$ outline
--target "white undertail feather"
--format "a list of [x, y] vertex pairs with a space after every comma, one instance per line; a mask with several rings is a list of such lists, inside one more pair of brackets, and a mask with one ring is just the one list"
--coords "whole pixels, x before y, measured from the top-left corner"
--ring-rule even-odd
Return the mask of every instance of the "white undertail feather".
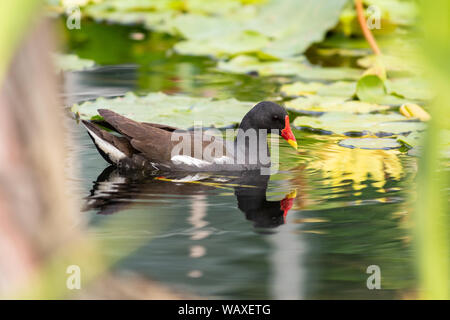
[[225, 156], [219, 157], [221, 158], [216, 158], [211, 162], [204, 160], [198, 159], [190, 156], [184, 155], [176, 155], [171, 158], [171, 161], [176, 165], [180, 165], [182, 164], [190, 166], [194, 166], [199, 168], [215, 164], [225, 164], [230, 163], [231, 160], [232, 162], [232, 158]]
[[85, 125], [85, 127], [94, 140], [96, 145], [106, 154], [108, 155], [112, 162], [116, 163], [117, 164], [120, 160], [125, 158], [127, 157], [124, 153], [108, 142], [102, 139], [91, 130], [87, 127]]

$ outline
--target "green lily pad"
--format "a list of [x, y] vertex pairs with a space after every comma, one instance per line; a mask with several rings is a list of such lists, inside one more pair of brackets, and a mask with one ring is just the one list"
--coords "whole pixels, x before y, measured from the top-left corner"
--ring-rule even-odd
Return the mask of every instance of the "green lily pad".
[[382, 97], [386, 96], [386, 89], [383, 81], [378, 75], [369, 74], [364, 76], [358, 80], [357, 85], [356, 94], [361, 101], [372, 102], [376, 103], [380, 101]]
[[302, 79], [311, 80], [326, 80], [330, 81], [345, 80], [358, 80], [362, 74], [362, 70], [354, 68], [344, 67], [312, 67], [306, 66], [296, 75]]
[[295, 0], [272, 0], [262, 7], [261, 13], [256, 16], [254, 20], [248, 22], [248, 27], [274, 38], [274, 39], [263, 51], [268, 54], [280, 58], [285, 58], [292, 57], [305, 51], [312, 43], [319, 42], [324, 38], [326, 31], [332, 28], [337, 24], [340, 12], [347, 0], [336, 0], [332, 1], [324, 0], [305, 0], [301, 1]]
[[396, 139], [388, 138], [350, 138], [342, 140], [338, 143], [340, 146], [350, 148], [367, 149], [371, 150], [376, 149], [388, 150], [393, 149], [397, 149], [401, 146]]
[[238, 54], [243, 52], [248, 53], [252, 52], [256, 53], [266, 46], [269, 41], [267, 37], [256, 32], [246, 31], [245, 32], [231, 33], [227, 36], [223, 37], [215, 37], [207, 41], [201, 40], [188, 40], [177, 43], [174, 47], [175, 51], [180, 54], [191, 55], [209, 55], [215, 57], [219, 57]]
[[309, 95], [311, 96], [301, 97], [285, 102], [286, 107], [294, 110], [312, 113], [334, 112], [355, 113], [369, 113], [371, 112], [388, 110], [391, 107], [387, 106], [357, 101], [349, 101], [344, 97], [321, 96], [315, 95]]
[[340, 11], [347, 0], [306, 0], [300, 1], [294, 0], [240, 1], [211, 0], [207, 1], [189, 0], [146, 1], [142, 0], [114, 0], [88, 5], [83, 9], [85, 14], [97, 20], [105, 20], [111, 22], [127, 24], [142, 24], [149, 29], [166, 32], [176, 35], [182, 34], [186, 41], [174, 47], [180, 53], [193, 55], [232, 56], [238, 53], [256, 52], [267, 57], [282, 59], [293, 57], [304, 52], [310, 45], [323, 39], [327, 31], [332, 28], [338, 21]]
[[351, 135], [372, 135], [385, 136], [406, 133], [414, 131], [425, 130], [425, 124], [417, 121], [404, 121], [404, 117], [396, 113], [382, 114], [365, 114], [359, 115], [340, 112], [328, 112], [318, 117], [304, 116], [297, 117], [294, 122], [295, 126], [306, 129], [308, 128], [320, 132], [329, 134], [331, 133]]
[[226, 62], [224, 61], [219, 62], [217, 66], [218, 70], [235, 73], [247, 73], [256, 72], [262, 76], [285, 75], [293, 75], [306, 80], [327, 80], [331, 81], [340, 80], [355, 80], [359, 79], [362, 73], [362, 70], [354, 68], [340, 67], [313, 67], [309, 66], [304, 63], [305, 59], [303, 56], [293, 59], [287, 59], [280, 61], [260, 61], [257, 57], [246, 55], [240, 55]]
[[330, 84], [326, 84], [318, 82], [304, 82], [298, 81], [291, 84], [287, 84], [283, 85], [280, 89], [281, 93], [287, 96], [295, 96], [310, 95], [315, 94], [323, 96], [331, 96], [351, 98], [355, 94], [356, 88], [356, 83], [354, 82], [340, 81], [334, 82]]
[[411, 100], [405, 99], [397, 96], [393, 94], [389, 94], [384, 81], [377, 75], [371, 74], [367, 74], [360, 78], [357, 83], [356, 90], [356, 94], [359, 100], [366, 102], [381, 104], [392, 105], [400, 105], [406, 103], [411, 102]]
[[387, 80], [386, 83], [387, 90], [391, 93], [401, 96], [407, 99], [418, 100], [431, 100], [434, 95], [429, 83], [422, 79], [418, 78], [398, 78], [396, 79]]
[[214, 100], [210, 98], [197, 98], [182, 96], [172, 96], [161, 93], [151, 93], [145, 96], [140, 97], [128, 92], [124, 97], [119, 97], [111, 99], [99, 98], [94, 101], [89, 101], [72, 106], [72, 112], [77, 113], [81, 119], [87, 119], [98, 118], [98, 109], [108, 109], [116, 112], [137, 121], [159, 123], [186, 129], [198, 125], [206, 127], [215, 127], [220, 128], [235, 124], [240, 122], [245, 114], [250, 110], [254, 103], [250, 102], [242, 102], [235, 99], [221, 100]]
[[397, 138], [397, 140], [403, 143], [412, 148], [417, 146], [420, 145], [421, 141], [423, 137], [423, 134], [419, 132], [411, 132], [410, 134], [406, 135], [407, 136], [402, 135]]
[[54, 61], [57, 72], [66, 71], [79, 71], [91, 68], [95, 65], [94, 61], [87, 59], [80, 59], [77, 55], [71, 54], [54, 54]]
[[299, 74], [304, 67], [302, 63], [305, 59], [304, 57], [300, 57], [294, 60], [272, 61], [267, 61], [261, 62], [257, 57], [246, 55], [239, 55], [228, 61], [220, 61], [217, 65], [217, 70], [233, 73], [238, 73], [242, 74], [255, 72], [262, 76], [283, 75], [294, 75]]
[[389, 75], [404, 74], [419, 74], [423, 73], [423, 66], [416, 63], [414, 57], [395, 55], [390, 55], [385, 54], [381, 55], [369, 55], [364, 57], [357, 60], [357, 64], [362, 67], [367, 69], [377, 64], [381, 64], [385, 67], [387, 72]]

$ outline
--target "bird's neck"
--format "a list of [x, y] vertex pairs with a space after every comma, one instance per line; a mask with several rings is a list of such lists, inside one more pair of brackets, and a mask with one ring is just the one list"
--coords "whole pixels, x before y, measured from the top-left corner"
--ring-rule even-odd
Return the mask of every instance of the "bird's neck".
[[251, 120], [245, 116], [244, 118], [239, 126], [237, 134], [234, 142], [236, 154], [245, 155], [246, 163], [251, 163], [251, 158], [256, 159], [257, 165], [270, 163], [270, 154], [267, 142], [267, 130], [261, 130], [252, 124]]

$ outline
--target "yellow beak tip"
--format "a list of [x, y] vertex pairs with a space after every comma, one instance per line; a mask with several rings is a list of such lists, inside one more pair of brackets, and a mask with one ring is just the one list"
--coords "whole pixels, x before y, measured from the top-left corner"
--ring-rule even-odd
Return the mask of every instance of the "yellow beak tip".
[[297, 150], [298, 146], [296, 141], [294, 140], [288, 140], [287, 142], [295, 149]]
[[288, 195], [287, 193], [286, 198], [290, 199], [295, 198], [296, 198], [297, 194], [297, 189], [292, 190]]

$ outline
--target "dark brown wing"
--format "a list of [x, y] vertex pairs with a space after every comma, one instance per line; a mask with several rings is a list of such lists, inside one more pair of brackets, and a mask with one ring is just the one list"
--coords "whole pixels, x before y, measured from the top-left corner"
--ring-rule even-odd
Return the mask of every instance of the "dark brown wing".
[[[177, 151], [179, 149], [173, 149], [173, 147], [183, 141], [177, 138], [173, 139], [173, 132], [177, 130], [181, 133], [190, 135], [190, 143], [189, 149], [183, 148], [183, 155], [188, 155], [195, 158], [212, 161], [207, 155], [203, 156], [203, 150], [211, 143], [211, 139], [203, 139], [203, 136], [196, 135], [191, 131], [181, 130], [171, 126], [149, 123], [143, 123], [132, 120], [109, 110], [103, 109], [99, 109], [98, 111], [105, 121], [121, 134], [128, 138], [133, 148], [143, 153], [145, 157], [154, 162], [170, 164], [173, 150]], [[212, 153], [211, 157], [220, 157], [226, 154], [226, 149], [223, 140], [218, 139], [219, 147], [224, 151], [219, 154]], [[195, 152], [194, 147], [201, 144], [201, 152]]]
[[162, 125], [159, 125], [159, 128], [152, 124], [138, 122], [125, 117], [110, 110], [104, 109], [99, 109], [98, 112], [104, 119], [108, 123], [117, 131], [129, 139], [129, 141], [133, 148], [141, 152], [150, 160], [159, 163], [165, 163], [169, 161], [172, 148], [174, 142], [171, 141], [172, 132], [162, 128], [170, 128], [176, 131], [176, 128]]

